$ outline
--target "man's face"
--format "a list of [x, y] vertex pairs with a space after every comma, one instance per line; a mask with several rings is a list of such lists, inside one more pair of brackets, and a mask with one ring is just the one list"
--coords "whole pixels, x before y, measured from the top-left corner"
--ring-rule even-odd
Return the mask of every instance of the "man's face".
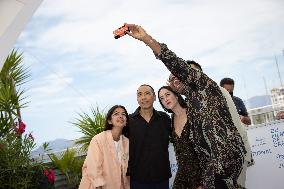
[[184, 84], [180, 81], [179, 80], [179, 79], [172, 74], [171, 73], [167, 82], [167, 86], [168, 85], [174, 90], [181, 94], [184, 94], [184, 88], [185, 88]]
[[197, 69], [195, 70], [200, 70], [201, 71], [199, 67], [194, 64], [190, 64], [192, 68]]
[[224, 88], [230, 93], [231, 91], [232, 93], [234, 89], [234, 85], [230, 84], [224, 84], [223, 87]]
[[[185, 87], [183, 83], [178, 80], [180, 79], [178, 79], [172, 74], [170, 74], [167, 84], [174, 90], [181, 94], [184, 94], [184, 91]], [[197, 70], [201, 71], [199, 67], [194, 64], [190, 64], [192, 68]]]
[[137, 91], [137, 101], [139, 105], [141, 108], [142, 109], [146, 109], [153, 108], [153, 104], [156, 98], [154, 93], [152, 89], [148, 86], [140, 86]]

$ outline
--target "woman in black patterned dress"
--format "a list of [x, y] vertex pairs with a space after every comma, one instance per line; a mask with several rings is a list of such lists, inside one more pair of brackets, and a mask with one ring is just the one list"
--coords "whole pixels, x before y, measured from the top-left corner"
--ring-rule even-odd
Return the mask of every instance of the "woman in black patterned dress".
[[187, 106], [183, 98], [180, 94], [176, 92], [169, 86], [164, 86], [159, 89], [158, 94], [159, 101], [164, 110], [172, 114], [172, 141], [174, 146], [178, 167], [175, 178], [173, 186], [176, 189], [181, 188], [185, 188], [200, 189], [202, 185], [202, 177], [201, 173], [200, 160], [195, 152], [194, 148], [194, 144], [192, 132], [190, 131], [192, 122], [188, 119], [187, 110]]
[[[168, 49], [166, 45], [158, 42], [145, 32], [143, 28], [137, 25], [131, 24], [126, 24], [129, 28], [128, 35], [143, 42], [152, 49], [156, 57], [161, 60], [172, 74], [169, 82], [170, 86], [176, 91], [186, 96], [186, 118], [179, 120], [181, 125], [183, 124], [186, 129], [185, 134], [185, 138], [191, 140], [192, 146], [188, 153], [195, 153], [191, 157], [196, 157], [187, 161], [193, 161], [193, 165], [198, 167], [197, 180], [193, 182], [198, 184], [191, 187], [183, 183], [185, 178], [175, 181], [176, 187], [178, 189], [199, 187], [203, 189], [232, 189], [243, 188], [237, 184], [237, 180], [243, 165], [246, 152], [242, 139], [233, 122], [225, 99], [216, 82], [203, 73], [191, 68], [184, 60], [178, 57], [175, 53]], [[185, 161], [188, 155], [186, 150], [182, 147], [186, 145], [182, 142], [186, 140], [181, 140], [179, 146], [181, 151], [178, 152], [183, 159], [178, 161]], [[183, 138], [181, 130], [176, 139]], [[186, 172], [180, 168], [179, 172]], [[191, 181], [187, 180], [186, 183]]]

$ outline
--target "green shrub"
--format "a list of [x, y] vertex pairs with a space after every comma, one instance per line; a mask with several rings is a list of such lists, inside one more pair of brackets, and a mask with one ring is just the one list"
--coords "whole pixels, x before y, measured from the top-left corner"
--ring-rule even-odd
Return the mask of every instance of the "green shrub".
[[60, 172], [62, 172], [66, 177], [68, 186], [73, 188], [77, 188], [80, 182], [82, 175], [82, 169], [83, 163], [85, 158], [79, 157], [77, 157], [77, 153], [76, 150], [72, 149], [67, 149], [66, 151], [57, 156], [54, 154], [49, 154], [49, 156], [54, 166], [58, 168]]
[[37, 162], [31, 159], [31, 151], [35, 146], [34, 139], [31, 133], [25, 134], [26, 125], [23, 123], [20, 111], [28, 103], [23, 101], [26, 99], [23, 95], [25, 91], [19, 87], [26, 82], [30, 75], [27, 70], [22, 64], [22, 55], [13, 50], [6, 60], [0, 73], [0, 188], [11, 189], [33, 189], [54, 188], [54, 179], [52, 183], [48, 177], [44, 175], [44, 170], [48, 168], [41, 162]]

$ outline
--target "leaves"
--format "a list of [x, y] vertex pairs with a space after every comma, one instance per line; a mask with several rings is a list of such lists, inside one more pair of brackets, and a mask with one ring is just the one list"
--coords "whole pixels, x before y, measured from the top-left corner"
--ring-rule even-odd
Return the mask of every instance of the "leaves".
[[97, 134], [103, 131], [106, 117], [105, 114], [100, 111], [98, 107], [96, 108], [91, 107], [91, 114], [83, 113], [79, 114], [79, 118], [76, 119], [76, 122], [72, 122], [72, 124], [79, 128], [81, 133], [82, 133], [85, 135], [77, 140], [76, 139], [76, 144], [82, 145], [81, 149], [84, 151], [86, 151], [89, 145], [92, 138]]
[[81, 177], [81, 167], [82, 169], [84, 159], [79, 157], [77, 157], [77, 153], [76, 150], [72, 149], [67, 149], [67, 150], [59, 155], [59, 157], [54, 154], [53, 153], [48, 155], [55, 167], [57, 167], [67, 178], [67, 180], [69, 185], [74, 187], [78, 185], [80, 181]]
[[30, 74], [26, 68], [25, 69], [22, 63], [23, 57], [21, 53], [20, 54], [15, 50], [13, 50], [6, 60], [0, 73], [0, 188], [19, 189], [17, 188], [26, 189], [37, 189], [41, 188], [40, 183], [41, 181], [38, 173], [43, 174], [42, 170], [44, 166], [41, 162], [36, 162], [31, 159], [30, 154], [35, 145], [32, 135], [28, 134], [23, 134], [25, 131], [25, 126], [22, 121], [20, 111], [20, 109], [27, 105], [26, 99], [24, 96], [25, 90], [21, 89], [21, 85], [28, 81]]
[[9, 56], [7, 57], [4, 65], [1, 71], [1, 80], [3, 81], [7, 81], [12, 79], [14, 82], [15, 86], [19, 86], [27, 82], [27, 79], [30, 78], [31, 74], [29, 72], [28, 68], [26, 68], [22, 65], [23, 57], [22, 53], [18, 53], [18, 51], [13, 49]]
[[20, 86], [25, 83], [30, 76], [28, 69], [23, 66], [22, 63], [23, 57], [21, 53], [19, 53], [15, 50], [13, 50], [6, 60], [0, 73], [0, 102], [1, 122], [4, 123], [0, 125], [0, 129], [2, 136], [4, 132], [9, 132], [9, 129], [6, 128], [8, 127], [12, 128], [16, 119], [20, 119], [20, 109], [26, 106], [28, 102], [24, 102], [25, 99], [24, 94], [25, 90], [21, 89], [20, 90]]

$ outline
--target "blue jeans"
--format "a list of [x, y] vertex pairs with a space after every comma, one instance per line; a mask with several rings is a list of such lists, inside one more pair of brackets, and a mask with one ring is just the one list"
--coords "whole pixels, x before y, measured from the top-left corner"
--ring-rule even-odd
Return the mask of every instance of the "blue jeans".
[[160, 182], [150, 183], [144, 183], [138, 182], [134, 180], [131, 179], [130, 184], [130, 188], [133, 189], [169, 189], [169, 180], [164, 181]]

